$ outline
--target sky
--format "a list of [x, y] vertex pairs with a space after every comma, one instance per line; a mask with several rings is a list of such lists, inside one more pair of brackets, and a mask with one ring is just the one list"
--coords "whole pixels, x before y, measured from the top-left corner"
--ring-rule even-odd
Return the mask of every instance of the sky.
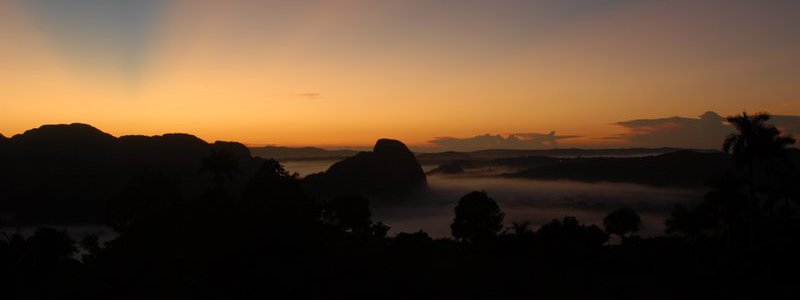
[[[710, 147], [719, 142], [693, 142], [697, 137], [681, 138], [672, 127], [689, 128], [709, 110], [723, 117], [743, 111], [765, 111], [782, 116], [780, 128], [796, 128], [794, 116], [800, 112], [800, 1], [689, 0], [685, 1], [627, 0], [480, 1], [472, 0], [304, 0], [282, 1], [226, 0], [0, 0], [0, 133], [8, 137], [45, 124], [86, 122], [114, 135], [190, 132], [206, 140], [238, 141], [250, 145], [364, 146], [382, 137], [396, 138], [416, 147], [456, 148], [471, 140], [529, 147], [601, 147], [681, 145]], [[670, 126], [651, 127], [641, 120], [654, 120]]]

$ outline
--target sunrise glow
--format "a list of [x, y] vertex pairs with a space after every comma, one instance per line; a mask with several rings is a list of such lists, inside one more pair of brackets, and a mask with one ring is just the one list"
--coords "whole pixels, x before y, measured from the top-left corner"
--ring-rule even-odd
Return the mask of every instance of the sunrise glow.
[[10, 136], [44, 124], [81, 122], [91, 124], [115, 135], [189, 132], [207, 140], [233, 140], [252, 145], [369, 145], [382, 136], [396, 138], [421, 147], [437, 137], [470, 137], [483, 134], [544, 133], [555, 131], [560, 135], [581, 136], [560, 141], [560, 145], [583, 147], [633, 145], [632, 141], [608, 138], [629, 132], [615, 122], [677, 116], [696, 117], [710, 109], [724, 116], [746, 110], [785, 115], [800, 115], [800, 38], [795, 29], [800, 26], [796, 1], [775, 1], [773, 6], [747, 1], [591, 1], [592, 5], [579, 5], [582, 1], [313, 1], [214, 1], [192, 0], [152, 1], [106, 1], [6, 0], [0, 3], [0, 83], [0, 133]]

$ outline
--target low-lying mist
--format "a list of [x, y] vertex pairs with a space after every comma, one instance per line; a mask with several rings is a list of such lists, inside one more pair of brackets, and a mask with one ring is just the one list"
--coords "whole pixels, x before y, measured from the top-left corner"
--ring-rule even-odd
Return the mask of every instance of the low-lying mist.
[[[418, 194], [401, 199], [395, 198], [385, 199], [371, 197], [371, 206], [374, 221], [381, 221], [392, 227], [390, 233], [407, 232], [423, 230], [434, 237], [442, 237], [451, 236], [449, 227], [454, 214], [453, 210], [459, 199], [470, 191], [479, 190], [486, 190], [490, 196], [496, 200], [506, 214], [506, 223], [528, 221], [535, 228], [554, 219], [570, 216], [576, 217], [583, 223], [601, 225], [603, 219], [608, 212], [621, 207], [631, 207], [642, 217], [643, 225], [640, 235], [649, 236], [663, 234], [664, 222], [675, 205], [679, 203], [688, 203], [701, 200], [705, 190], [699, 189], [662, 188], [633, 184], [596, 182], [590, 183], [571, 181], [552, 181], [506, 178], [495, 176], [457, 175], [429, 175], [428, 180], [430, 191], [424, 194]], [[298, 172], [301, 176], [326, 170], [334, 161], [288, 161], [283, 164], [291, 172]], [[427, 170], [432, 166], [422, 166]]]

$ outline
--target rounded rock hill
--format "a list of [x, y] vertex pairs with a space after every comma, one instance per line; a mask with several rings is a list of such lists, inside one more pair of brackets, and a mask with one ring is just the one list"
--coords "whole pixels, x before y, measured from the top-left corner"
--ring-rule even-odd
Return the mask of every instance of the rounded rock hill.
[[339, 194], [356, 193], [379, 194], [393, 194], [402, 193], [427, 186], [427, 178], [415, 156], [406, 145], [399, 141], [390, 139], [379, 139], [371, 152], [362, 152], [334, 164], [326, 172], [310, 175], [306, 178], [307, 184], [314, 190], [323, 190], [329, 193]]

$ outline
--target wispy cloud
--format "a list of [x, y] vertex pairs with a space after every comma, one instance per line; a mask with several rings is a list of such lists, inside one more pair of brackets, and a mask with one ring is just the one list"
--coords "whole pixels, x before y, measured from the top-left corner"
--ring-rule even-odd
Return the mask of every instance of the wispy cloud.
[[316, 92], [307, 92], [303, 93], [298, 93], [297, 95], [303, 98], [311, 100], [315, 100], [320, 98], [321, 96], [321, 94]]

